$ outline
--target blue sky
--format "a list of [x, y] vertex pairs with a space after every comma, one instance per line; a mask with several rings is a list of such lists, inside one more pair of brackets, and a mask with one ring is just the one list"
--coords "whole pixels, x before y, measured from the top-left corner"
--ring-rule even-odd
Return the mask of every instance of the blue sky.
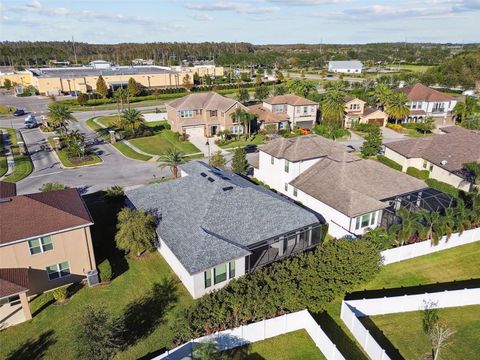
[[257, 44], [314, 43], [357, 43], [380, 42], [480, 42], [480, 0], [387, 0], [383, 1], [347, 0], [239, 0], [228, 1], [182, 0], [158, 1], [148, 0], [63, 0], [0, 0], [0, 40], [69, 40], [73, 36], [79, 41], [94, 43], [195, 41], [244, 41]]

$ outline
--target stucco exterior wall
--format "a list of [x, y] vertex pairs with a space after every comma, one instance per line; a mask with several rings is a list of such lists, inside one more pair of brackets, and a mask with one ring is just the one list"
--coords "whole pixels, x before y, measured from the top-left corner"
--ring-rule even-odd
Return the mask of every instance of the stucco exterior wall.
[[[31, 255], [29, 249], [28, 241], [23, 241], [5, 245], [0, 247], [0, 266], [3, 268], [29, 268], [29, 275], [30, 291], [26, 294], [29, 296], [43, 292], [57, 287], [66, 284], [79, 281], [85, 278], [86, 272], [96, 268], [95, 260], [89, 227], [85, 227], [52, 235], [53, 250], [42, 253]], [[71, 275], [59, 279], [49, 280], [46, 267], [61, 263], [68, 261]]]
[[[291, 105], [287, 105], [287, 114], [290, 118], [290, 122], [291, 122], [293, 126], [298, 126], [302, 127], [303, 125], [300, 123], [306, 123], [310, 124], [309, 128], [313, 127], [315, 123], [317, 113], [318, 105], [295, 106]], [[304, 107], [308, 108], [305, 114], [304, 112]]]
[[0, 74], [0, 86], [4, 86], [4, 82], [7, 78], [8, 79], [12, 82], [12, 85], [15, 84], [27, 87], [27, 86], [32, 85], [33, 85], [33, 76], [31, 72], [27, 71], [24, 71], [20, 72], [4, 73]]

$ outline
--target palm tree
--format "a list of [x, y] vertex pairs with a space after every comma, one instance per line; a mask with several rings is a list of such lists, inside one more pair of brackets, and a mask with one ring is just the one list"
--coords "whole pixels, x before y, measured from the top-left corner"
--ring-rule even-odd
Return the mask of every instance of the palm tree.
[[406, 208], [400, 208], [396, 215], [400, 217], [401, 223], [390, 226], [389, 232], [395, 234], [397, 238], [395, 241], [401, 246], [410, 241], [418, 232], [418, 224], [417, 220], [418, 216], [412, 213]]
[[49, 108], [48, 117], [53, 126], [60, 129], [60, 135], [63, 135], [63, 131], [67, 129], [68, 123], [76, 121], [72, 113], [66, 105], [59, 103], [53, 103]]
[[176, 178], [178, 177], [178, 166], [186, 162], [186, 160], [184, 154], [176, 149], [177, 148], [172, 148], [168, 150], [166, 154], [162, 155], [159, 159], [160, 165], [158, 166], [162, 169], [166, 167], [170, 167], [172, 173], [175, 179]]
[[401, 93], [393, 93], [388, 97], [385, 111], [390, 117], [395, 119], [395, 123], [397, 124], [399, 119], [403, 119], [410, 114], [410, 109], [407, 104], [408, 100], [406, 94], [399, 92]]
[[123, 112], [120, 119], [121, 126], [125, 129], [131, 130], [133, 134], [140, 126], [144, 124], [145, 120], [142, 114], [139, 110], [135, 109], [127, 109], [123, 111]]
[[117, 103], [117, 113], [119, 114], [121, 113], [119, 112], [124, 110], [124, 105], [125, 101], [128, 105], [129, 100], [129, 93], [128, 89], [125, 89], [121, 87], [114, 92], [113, 96]]
[[381, 104], [383, 108], [385, 107], [388, 101], [388, 98], [392, 95], [392, 91], [391, 90], [387, 85], [383, 83], [379, 83], [375, 89], [374, 92], [374, 96], [377, 101]]
[[335, 124], [341, 126], [344, 117], [345, 103], [345, 93], [341, 90], [334, 88], [326, 92], [325, 96], [321, 103], [322, 120], [326, 122], [331, 124]]
[[[426, 230], [426, 239], [430, 239], [433, 245], [437, 245], [442, 237], [442, 236], [446, 234], [446, 227], [445, 220], [438, 212], [432, 211], [434, 212], [425, 212], [421, 215], [423, 215], [423, 220], [422, 224]], [[451, 236], [447, 235], [448, 239]]]
[[458, 118], [462, 121], [468, 117], [479, 111], [480, 111], [480, 107], [477, 101], [474, 97], [470, 96], [466, 96], [464, 102], [457, 102], [457, 103], [454, 108], [453, 111], [457, 118], [458, 120]]
[[250, 114], [238, 106], [233, 113], [232, 112], [231, 116], [234, 122], [242, 124], [246, 130], [246, 134], [249, 135], [250, 133], [250, 124], [252, 119]]

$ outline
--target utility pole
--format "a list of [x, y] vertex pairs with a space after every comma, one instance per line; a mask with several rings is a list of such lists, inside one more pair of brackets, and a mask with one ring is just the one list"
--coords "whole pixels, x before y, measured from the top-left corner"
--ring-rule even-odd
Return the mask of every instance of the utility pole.
[[72, 35], [72, 43], [74, 55], [75, 65], [77, 65], [78, 64], [76, 52], [74, 38]]

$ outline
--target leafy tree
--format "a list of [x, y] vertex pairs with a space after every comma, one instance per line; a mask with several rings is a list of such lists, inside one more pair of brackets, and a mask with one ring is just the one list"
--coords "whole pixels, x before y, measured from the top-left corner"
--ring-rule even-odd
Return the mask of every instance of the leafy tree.
[[133, 134], [143, 125], [145, 121], [143, 116], [141, 112], [139, 110], [135, 109], [127, 109], [125, 110], [124, 110], [120, 118], [120, 123], [123, 129], [131, 131]]
[[237, 97], [236, 97], [238, 101], [244, 103], [248, 101], [249, 101], [250, 97], [248, 90], [244, 88], [240, 88], [238, 93]]
[[126, 196], [122, 187], [118, 185], [114, 185], [111, 187], [107, 188], [104, 197], [111, 200], [121, 200]]
[[382, 147], [382, 137], [381, 132], [379, 127], [375, 126], [368, 132], [364, 142], [360, 148], [361, 153], [364, 157], [368, 157], [377, 155], [381, 151]]
[[212, 85], [213, 81], [212, 77], [208, 74], [207, 73], [204, 77], [204, 78], [206, 85]]
[[245, 132], [248, 136], [250, 133], [250, 124], [252, 120], [252, 115], [241, 108], [239, 107], [235, 109], [235, 110], [231, 115], [233, 121], [237, 123], [241, 123], [244, 127], [245, 128]]
[[167, 153], [161, 156], [160, 155], [159, 161], [160, 163], [159, 168], [171, 167], [170, 168], [173, 176], [176, 178], [178, 177], [178, 166], [186, 162], [186, 160], [184, 154], [176, 149], [177, 148], [172, 148], [167, 151]]
[[186, 74], [183, 79], [183, 84], [182, 82], [183, 87], [189, 90], [193, 87], [193, 83], [192, 85], [189, 74]]
[[121, 321], [112, 317], [102, 306], [94, 305], [88, 305], [78, 313], [80, 314], [76, 331], [77, 344], [81, 359], [83, 358], [110, 360], [122, 347], [122, 337], [124, 332], [124, 328]]
[[4, 82], [4, 84], [3, 84], [6, 89], [9, 90], [12, 88], [12, 81], [9, 79], [5, 79]]
[[219, 150], [215, 152], [214, 152], [210, 158], [209, 161], [209, 165], [219, 168], [224, 168], [227, 160], [226, 160], [224, 156], [220, 150]]
[[392, 118], [394, 119], [397, 124], [399, 119], [403, 119], [410, 114], [410, 109], [407, 104], [408, 100], [407, 95], [401, 92], [393, 93], [388, 97], [385, 112]]
[[471, 96], [466, 96], [464, 101], [458, 101], [453, 110], [453, 113], [456, 115], [457, 119], [463, 120], [471, 116], [480, 111], [480, 106], [478, 103], [477, 99]]
[[77, 95], [77, 103], [82, 106], [85, 106], [87, 104], [88, 100], [89, 99], [87, 94], [81, 93]]
[[283, 85], [278, 85], [273, 88], [273, 95], [276, 96], [281, 95], [285, 95], [287, 92], [287, 88]]
[[245, 72], [242, 72], [240, 75], [240, 77], [241, 81], [246, 82], [251, 82], [251, 78], [249, 73]]
[[387, 85], [383, 83], [379, 83], [376, 87], [374, 91], [374, 96], [377, 101], [384, 107], [388, 104], [388, 101], [391, 95], [392, 95], [392, 91]]
[[316, 86], [311, 82], [305, 81], [307, 80], [298, 79], [294, 79], [289, 81], [288, 81], [286, 86], [289, 93], [293, 93], [299, 96], [306, 97], [311, 93], [315, 92], [316, 90]]
[[133, 96], [137, 96], [140, 92], [140, 87], [133, 77], [131, 77], [128, 81], [127, 89], [128, 89], [130, 95]]
[[127, 253], [135, 253], [138, 257], [143, 252], [153, 248], [153, 242], [155, 238], [155, 217], [151, 214], [145, 212], [141, 210], [131, 209], [125, 206], [118, 214], [118, 219], [117, 230], [115, 238], [117, 248], [126, 252]]
[[232, 158], [232, 171], [239, 174], [246, 174], [249, 166], [248, 161], [246, 157], [246, 153], [244, 149], [242, 148], [236, 148], [234, 152], [234, 154]]
[[382, 251], [390, 248], [395, 244], [394, 238], [394, 234], [392, 234], [380, 227], [373, 229], [368, 229], [362, 236], [363, 240], [371, 242], [376, 245], [379, 250]]
[[276, 70], [275, 72], [275, 76], [277, 80], [278, 81], [283, 82], [285, 79], [283, 74], [280, 70]]
[[67, 188], [67, 186], [63, 184], [56, 182], [48, 182], [50, 183], [45, 183], [38, 189], [42, 192], [46, 192], [62, 190]]
[[254, 94], [255, 98], [261, 101], [269, 97], [270, 91], [268, 87], [264, 86], [258, 86], [256, 87], [255, 88], [255, 92]]
[[322, 121], [332, 124], [342, 125], [344, 117], [345, 101], [345, 93], [342, 91], [334, 88], [327, 91], [321, 103]]
[[263, 82], [261, 76], [257, 74], [255, 80], [255, 85], [257, 86], [261, 86]]
[[194, 85], [199, 85], [201, 82], [200, 76], [199, 76], [198, 72], [195, 72], [193, 75], [193, 79]]
[[67, 127], [69, 123], [76, 121], [72, 113], [69, 109], [67, 105], [60, 103], [51, 103], [49, 106], [49, 111], [47, 115], [50, 123], [55, 128], [60, 129], [60, 134], [63, 135], [63, 132], [67, 130]]
[[337, 124], [333, 123], [322, 123], [314, 126], [313, 131], [316, 134], [324, 137], [330, 139], [334, 140], [350, 136], [350, 132], [346, 129], [341, 127]]
[[102, 76], [103, 75], [100, 75], [96, 83], [96, 91], [102, 98], [106, 98], [107, 94], [108, 96], [108, 91], [109, 91], [106, 83]]
[[396, 238], [396, 242], [400, 245], [407, 243], [417, 234], [418, 228], [418, 224], [416, 220], [415, 215], [408, 210], [404, 208], [400, 208], [396, 214], [400, 219], [400, 223], [392, 225], [389, 229], [389, 233], [395, 234]]

